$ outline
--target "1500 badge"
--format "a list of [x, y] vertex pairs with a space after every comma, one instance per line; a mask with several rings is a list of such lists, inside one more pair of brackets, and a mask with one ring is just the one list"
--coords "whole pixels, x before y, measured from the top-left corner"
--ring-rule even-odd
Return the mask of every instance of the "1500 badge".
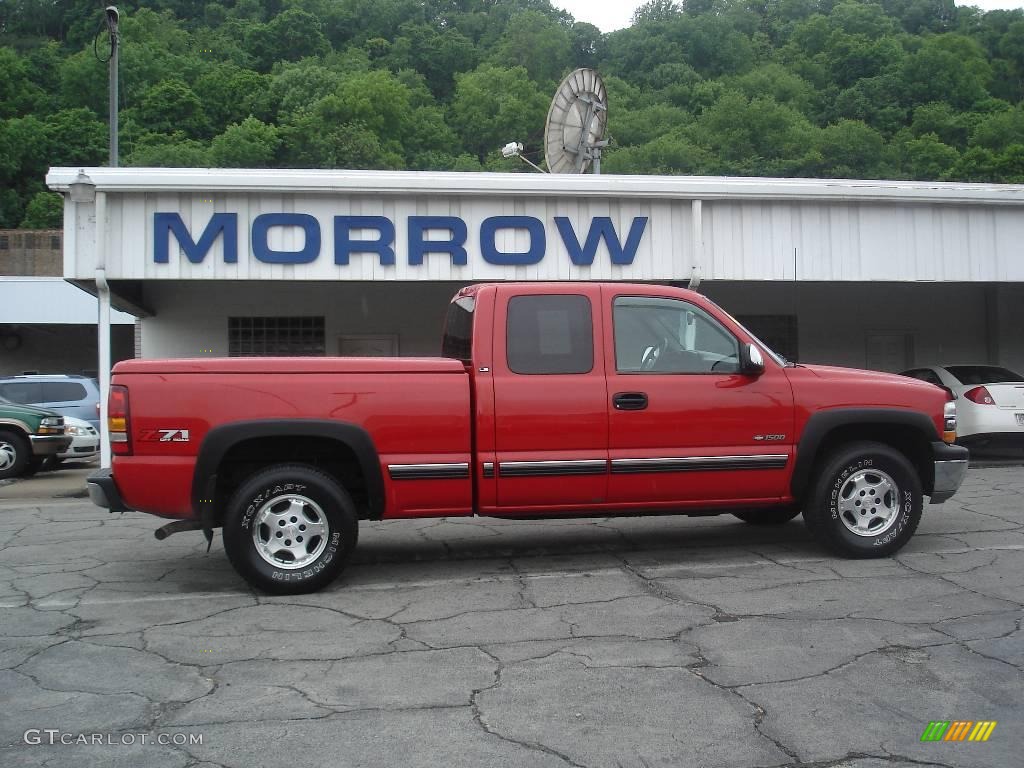
[[756, 441], [781, 441], [785, 440], [786, 435], [782, 434], [769, 434], [765, 435], [756, 435], [752, 438]]
[[139, 438], [141, 441], [154, 442], [190, 442], [189, 429], [155, 429], [155, 430], [143, 430]]

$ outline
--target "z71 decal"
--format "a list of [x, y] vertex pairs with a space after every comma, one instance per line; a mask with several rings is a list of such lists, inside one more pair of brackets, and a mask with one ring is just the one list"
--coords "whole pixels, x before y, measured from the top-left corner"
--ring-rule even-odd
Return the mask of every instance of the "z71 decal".
[[144, 430], [141, 434], [139, 440], [147, 442], [190, 442], [189, 429], [156, 429], [154, 430]]

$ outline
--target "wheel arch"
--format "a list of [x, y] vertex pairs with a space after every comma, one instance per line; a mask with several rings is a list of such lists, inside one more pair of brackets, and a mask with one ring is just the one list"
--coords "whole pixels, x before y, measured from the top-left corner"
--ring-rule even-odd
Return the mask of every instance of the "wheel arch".
[[802, 500], [811, 486], [814, 471], [820, 460], [838, 445], [856, 441], [873, 441], [887, 445], [904, 454], [916, 469], [925, 494], [930, 494], [934, 484], [934, 466], [931, 454], [931, 442], [942, 440], [931, 419], [923, 413], [914, 410], [893, 408], [841, 408], [815, 412], [808, 420], [798, 443], [796, 460], [791, 481], [791, 492], [795, 498]]
[[6, 417], [0, 418], [0, 430], [13, 428], [19, 431], [23, 437], [28, 438], [33, 432], [33, 431], [28, 424], [20, 420]]
[[[368, 432], [359, 425], [342, 422], [308, 419], [264, 419], [235, 422], [215, 427], [207, 433], [198, 452], [193, 478], [191, 500], [208, 538], [222, 519], [225, 496], [239, 480], [262, 468], [284, 463], [308, 463], [329, 474], [344, 485], [355, 480], [360, 484], [360, 514], [370, 519], [381, 519], [385, 504], [384, 481], [376, 448]], [[278, 459], [269, 460], [260, 456], [266, 449], [276, 449], [284, 454]]]

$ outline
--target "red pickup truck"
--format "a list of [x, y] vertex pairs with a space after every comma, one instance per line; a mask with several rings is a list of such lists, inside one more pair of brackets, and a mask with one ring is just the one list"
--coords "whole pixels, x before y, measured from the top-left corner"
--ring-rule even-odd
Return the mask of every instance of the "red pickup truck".
[[226, 553], [239, 574], [258, 589], [296, 593], [322, 588], [339, 574], [356, 544], [359, 520], [479, 515], [526, 518], [676, 513], [694, 515], [730, 513], [752, 524], [781, 524], [801, 513], [818, 541], [845, 557], [891, 555], [908, 541], [920, 521], [924, 495], [937, 504], [953, 495], [967, 471], [967, 451], [955, 445], [955, 405], [940, 387], [892, 374], [788, 363], [765, 346], [727, 313], [701, 294], [666, 286], [587, 283], [503, 283], [470, 286], [459, 291], [448, 308], [441, 359], [254, 358], [129, 361], [115, 365], [108, 405], [113, 465], [88, 479], [92, 501], [113, 511], [133, 509], [177, 520], [156, 531], [159, 540], [176, 531], [222, 528]]

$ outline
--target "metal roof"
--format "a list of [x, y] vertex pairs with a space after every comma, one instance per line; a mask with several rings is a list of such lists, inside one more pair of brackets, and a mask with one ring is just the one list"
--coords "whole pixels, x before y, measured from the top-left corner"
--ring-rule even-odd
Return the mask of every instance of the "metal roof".
[[[949, 204], [1024, 205], [1024, 185], [984, 184], [874, 180], [732, 177], [596, 175], [520, 173], [487, 173], [279, 169], [82, 168], [101, 192], [266, 192], [413, 194], [550, 196], [682, 199], [714, 200], [718, 199], [784, 201], [793, 200]], [[53, 190], [64, 192], [76, 177], [80, 168], [51, 167], [45, 181]]]

